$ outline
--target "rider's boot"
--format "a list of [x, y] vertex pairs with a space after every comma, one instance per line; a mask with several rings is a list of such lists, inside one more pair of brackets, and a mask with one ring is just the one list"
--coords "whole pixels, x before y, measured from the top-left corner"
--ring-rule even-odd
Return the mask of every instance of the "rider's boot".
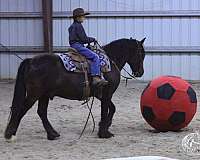
[[104, 86], [108, 84], [108, 81], [105, 80], [100, 78], [100, 76], [94, 76], [93, 79], [92, 85], [95, 86]]

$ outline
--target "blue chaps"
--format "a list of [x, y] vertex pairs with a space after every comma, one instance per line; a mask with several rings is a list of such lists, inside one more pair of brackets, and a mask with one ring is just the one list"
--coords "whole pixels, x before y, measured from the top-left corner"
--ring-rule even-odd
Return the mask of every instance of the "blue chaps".
[[83, 44], [77, 43], [73, 43], [75, 44], [71, 44], [70, 46], [78, 51], [79, 53], [80, 54], [84, 56], [89, 60], [91, 60], [90, 71], [91, 71], [91, 75], [94, 76], [100, 76], [100, 63], [99, 56], [94, 52], [85, 47]]

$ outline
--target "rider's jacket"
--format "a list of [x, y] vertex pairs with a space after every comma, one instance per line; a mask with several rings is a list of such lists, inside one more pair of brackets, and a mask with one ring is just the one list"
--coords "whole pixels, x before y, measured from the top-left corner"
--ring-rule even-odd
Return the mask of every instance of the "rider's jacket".
[[69, 41], [70, 45], [71, 45], [78, 42], [79, 43], [83, 44], [90, 43], [95, 41], [95, 38], [91, 37], [89, 37], [87, 36], [83, 27], [81, 23], [82, 22], [74, 21], [68, 29], [69, 33]]

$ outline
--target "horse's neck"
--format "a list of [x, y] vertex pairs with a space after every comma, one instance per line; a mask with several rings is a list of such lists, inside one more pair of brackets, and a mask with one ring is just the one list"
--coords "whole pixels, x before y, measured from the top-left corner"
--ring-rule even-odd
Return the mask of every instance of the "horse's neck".
[[114, 52], [116, 51], [108, 50], [105, 48], [106, 53], [111, 60], [116, 64], [117, 68], [121, 71], [124, 66], [125, 66], [126, 62], [126, 60], [123, 55], [119, 55], [121, 54]]
[[113, 60], [119, 70], [121, 71], [124, 66], [125, 66], [126, 62], [122, 62], [124, 63], [120, 62], [122, 63], [116, 61], [116, 62]]

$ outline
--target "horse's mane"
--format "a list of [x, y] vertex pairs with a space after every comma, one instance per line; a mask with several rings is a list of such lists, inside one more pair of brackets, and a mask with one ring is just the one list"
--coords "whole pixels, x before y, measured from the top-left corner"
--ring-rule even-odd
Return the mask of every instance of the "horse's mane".
[[104, 46], [103, 45], [103, 49], [108, 51], [113, 50], [114, 52], [118, 51], [123, 48], [124, 52], [128, 51], [130, 49], [134, 49], [136, 45], [136, 41], [138, 40], [134, 39], [131, 39], [124, 38], [116, 40], [115, 40], [111, 42]]
[[103, 48], [110, 59], [117, 63], [118, 64], [123, 64], [123, 61], [128, 59], [129, 55], [135, 53], [134, 51], [136, 46], [136, 40], [134, 39], [129, 39], [123, 38], [121, 39], [115, 40], [104, 46]]
[[120, 38], [122, 39], [118, 39], [113, 41], [106, 45], [111, 45], [115, 43], [115, 44], [120, 43], [125, 43], [129, 41], [131, 39], [124, 38]]
[[116, 46], [120, 45], [127, 46], [129, 44], [131, 44], [129, 43], [134, 41], [135, 42], [137, 41], [134, 39], [120, 38], [122, 39], [115, 40], [111, 42], [104, 46], [106, 48], [110, 47], [108, 46], [116, 45]]

